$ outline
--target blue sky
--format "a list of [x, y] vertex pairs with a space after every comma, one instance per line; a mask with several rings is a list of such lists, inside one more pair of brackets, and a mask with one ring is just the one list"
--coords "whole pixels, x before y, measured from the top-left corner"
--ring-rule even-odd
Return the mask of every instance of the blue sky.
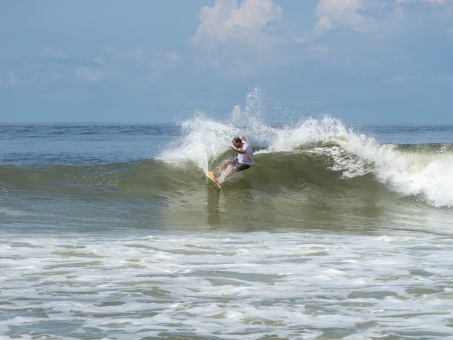
[[258, 87], [271, 115], [278, 117], [287, 112], [302, 117], [328, 114], [349, 123], [386, 123], [453, 124], [453, 0], [308, 0], [304, 1], [262, 0], [176, 0], [154, 1], [83, 0], [73, 1], [41, 0], [5, 1], [0, 2], [0, 122], [172, 122], [179, 117], [201, 111], [209, 116], [221, 119], [228, 116], [236, 104], [244, 106], [246, 95]]

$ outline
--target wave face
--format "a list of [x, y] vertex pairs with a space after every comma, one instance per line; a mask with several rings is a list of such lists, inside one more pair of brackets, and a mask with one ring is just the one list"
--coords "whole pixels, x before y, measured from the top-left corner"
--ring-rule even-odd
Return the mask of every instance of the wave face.
[[[288, 125], [269, 125], [259, 116], [237, 107], [227, 121], [218, 121], [199, 114], [182, 122], [180, 126], [152, 127], [75, 127], [55, 141], [61, 148], [52, 149], [49, 143], [57, 137], [50, 130], [44, 133], [47, 137], [41, 143], [34, 130], [43, 128], [32, 127], [34, 142], [42, 146], [22, 154], [13, 150], [2, 158], [16, 160], [0, 164], [0, 216], [3, 221], [67, 225], [114, 225], [144, 227], [198, 226], [203, 225], [258, 229], [267, 228], [337, 228], [342, 226], [437, 227], [451, 229], [453, 209], [453, 144], [448, 142], [434, 143], [402, 143], [378, 140], [365, 128], [351, 128], [336, 118], [307, 119]], [[246, 135], [255, 152], [253, 167], [228, 179], [220, 192], [205, 179], [204, 172], [218, 167], [224, 159], [234, 156], [228, 149], [233, 137]], [[407, 132], [406, 127], [392, 127], [387, 130], [402, 140], [415, 136], [419, 130]], [[97, 144], [87, 144], [87, 129], [92, 132], [88, 136]], [[62, 140], [72, 147], [70, 152], [61, 146]], [[445, 133], [451, 133], [451, 127], [446, 127]], [[102, 146], [93, 151], [93, 145]]]

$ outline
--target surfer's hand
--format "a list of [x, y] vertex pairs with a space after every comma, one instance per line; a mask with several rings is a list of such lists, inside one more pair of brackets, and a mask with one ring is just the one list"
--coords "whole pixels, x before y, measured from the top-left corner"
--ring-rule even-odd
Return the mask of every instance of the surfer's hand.
[[246, 137], [244, 136], [242, 136], [242, 140], [245, 141], [246, 141]]

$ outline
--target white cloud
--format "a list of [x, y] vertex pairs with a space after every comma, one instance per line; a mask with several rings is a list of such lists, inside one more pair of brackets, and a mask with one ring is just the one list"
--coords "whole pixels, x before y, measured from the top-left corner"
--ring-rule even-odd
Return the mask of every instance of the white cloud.
[[207, 6], [202, 8], [199, 15], [200, 25], [191, 40], [192, 45], [201, 49], [201, 54], [195, 55], [193, 61], [199, 68], [195, 70], [202, 72], [215, 69], [221, 72], [215, 76], [236, 81], [240, 79], [248, 79], [260, 73], [262, 69], [272, 69], [286, 63], [287, 56], [281, 48], [282, 42], [277, 35], [275, 30], [278, 26], [283, 9], [272, 0], [217, 0], [212, 7]]
[[396, 0], [397, 5], [398, 4], [413, 3], [426, 3], [438, 5], [443, 5], [445, 2], [445, 0]]
[[339, 26], [343, 26], [358, 27], [364, 23], [364, 18], [359, 12], [364, 9], [364, 5], [361, 0], [320, 0], [317, 7], [316, 12], [318, 17], [318, 21], [314, 29], [315, 33], [320, 34], [333, 29]]
[[[404, 18], [409, 11], [427, 14], [428, 11], [437, 15], [445, 17], [450, 17], [453, 13], [453, 0], [348, 0], [318, 0], [318, 4], [316, 10], [316, 14], [318, 19], [313, 29], [314, 35], [311, 39], [334, 30], [346, 28], [358, 32], [367, 33], [376, 32], [389, 23], [399, 21]], [[304, 37], [301, 42], [311, 41]]]
[[208, 49], [213, 49], [227, 42], [247, 42], [255, 44], [263, 44], [267, 35], [264, 31], [266, 27], [270, 22], [279, 20], [282, 12], [281, 7], [276, 4], [271, 0], [244, 0], [239, 3], [235, 0], [216, 0], [214, 7], [203, 7], [200, 13], [200, 25], [192, 41]]
[[395, 13], [399, 16], [403, 16], [409, 8], [413, 8], [417, 6], [423, 6], [423, 8], [436, 11], [437, 14], [451, 16], [453, 12], [453, 0], [395, 0]]

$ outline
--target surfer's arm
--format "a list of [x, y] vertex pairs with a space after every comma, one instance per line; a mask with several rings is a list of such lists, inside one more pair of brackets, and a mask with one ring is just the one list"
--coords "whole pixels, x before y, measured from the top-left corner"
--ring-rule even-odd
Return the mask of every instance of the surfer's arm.
[[241, 154], [245, 154], [247, 151], [244, 149], [237, 149], [231, 146], [229, 146], [229, 149], [236, 152]]

